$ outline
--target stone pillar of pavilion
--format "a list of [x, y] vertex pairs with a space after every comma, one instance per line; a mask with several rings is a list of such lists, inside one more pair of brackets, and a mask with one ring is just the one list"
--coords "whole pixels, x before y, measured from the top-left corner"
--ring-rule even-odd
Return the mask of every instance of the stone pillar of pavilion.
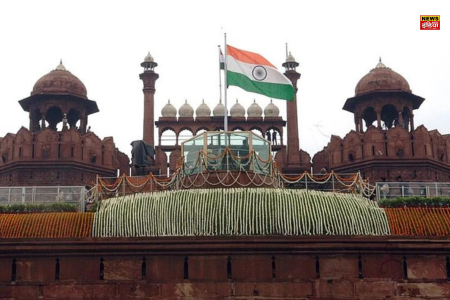
[[154, 120], [154, 105], [155, 83], [159, 76], [158, 74], [154, 72], [154, 68], [158, 66], [149, 52], [141, 65], [144, 69], [144, 72], [140, 74], [140, 78], [143, 82], [144, 104], [144, 110], [143, 133], [143, 141], [148, 144], [154, 147], [155, 146], [154, 139], [154, 129], [155, 125]]
[[288, 57], [286, 58], [286, 62], [282, 65], [285, 69], [284, 75], [291, 81], [293, 86], [295, 90], [294, 101], [286, 101], [287, 109], [287, 141], [286, 146], [287, 148], [285, 162], [283, 170], [284, 173], [299, 173], [304, 171], [304, 166], [302, 169], [300, 150], [298, 127], [297, 100], [297, 81], [302, 75], [296, 71], [296, 67], [300, 64], [296, 62], [294, 57], [289, 53]]

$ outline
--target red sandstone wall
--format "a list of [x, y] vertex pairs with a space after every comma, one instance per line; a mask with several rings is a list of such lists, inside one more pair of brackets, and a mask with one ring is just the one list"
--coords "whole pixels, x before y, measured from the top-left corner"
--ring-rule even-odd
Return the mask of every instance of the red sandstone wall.
[[[113, 240], [91, 239], [29, 241], [25, 243], [16, 243], [12, 240], [0, 241], [0, 299], [255, 299], [397, 299], [450, 299], [450, 268], [448, 260], [450, 241], [429, 239], [413, 240], [379, 238], [384, 243], [377, 242], [377, 238], [344, 239], [332, 238], [264, 238], [244, 237], [233, 239], [224, 238], [146, 239], [117, 239]], [[60, 261], [58, 269], [56, 259]]]
[[67, 185], [91, 185], [95, 182], [97, 173], [105, 177], [116, 177], [118, 168], [123, 173], [129, 174], [128, 157], [116, 149], [113, 138], [109, 137], [101, 140], [92, 132], [82, 135], [74, 129], [59, 131], [59, 132], [49, 129], [44, 129], [34, 133], [23, 127], [15, 134], [8, 134], [0, 141], [0, 186]]
[[18, 259], [16, 263], [17, 269], [16, 282], [12, 282], [6, 271], [11, 267], [9, 262], [1, 261], [2, 271], [0, 287], [0, 299], [113, 299], [147, 299], [152, 296], [156, 299], [252, 299], [287, 299], [450, 299], [450, 284], [445, 279], [445, 260], [441, 257], [413, 257], [407, 271], [410, 279], [402, 280], [402, 258], [388, 257], [378, 258], [369, 256], [363, 260], [367, 270], [363, 279], [358, 278], [357, 258], [345, 256], [326, 256], [320, 259], [320, 278], [316, 278], [314, 263], [314, 257], [300, 256], [278, 256], [276, 273], [272, 273], [271, 258], [266, 256], [243, 255], [232, 258], [233, 264], [231, 279], [227, 279], [226, 257], [189, 257], [189, 279], [184, 279], [184, 257], [176, 256], [153, 257], [148, 260], [146, 277], [142, 280], [142, 257], [107, 257], [104, 262], [104, 280], [99, 280], [99, 258], [61, 258], [59, 282], [54, 279], [55, 263], [53, 259]]
[[[423, 126], [419, 126], [416, 130], [410, 133], [403, 128], [397, 127], [385, 131], [372, 126], [368, 128], [366, 132], [362, 133], [351, 131], [343, 138], [332, 136], [329, 144], [321, 151], [315, 154], [313, 158], [314, 172], [319, 173], [322, 167], [342, 173], [353, 173], [359, 171], [365, 177], [369, 177], [372, 183], [385, 180], [390, 181], [409, 181], [449, 181], [449, 150], [445, 147], [449, 142], [448, 135], [442, 135], [435, 130], [429, 131]], [[398, 154], [401, 149], [403, 154]]]

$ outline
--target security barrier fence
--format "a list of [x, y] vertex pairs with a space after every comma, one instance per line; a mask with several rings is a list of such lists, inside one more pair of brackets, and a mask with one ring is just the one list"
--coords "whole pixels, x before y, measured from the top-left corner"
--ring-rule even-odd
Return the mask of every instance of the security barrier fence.
[[82, 212], [85, 211], [85, 204], [88, 200], [90, 193], [84, 186], [29, 186], [25, 187], [0, 187], [0, 205], [25, 204], [48, 204], [57, 202], [64, 203], [78, 204], [78, 210]]
[[[96, 199], [102, 199], [117, 196], [122, 196], [142, 192], [156, 191], [165, 189], [157, 179], [150, 176], [132, 177], [124, 178], [101, 178], [102, 185], [97, 184], [97, 190], [95, 187], [89, 190], [83, 186], [52, 186], [0, 187], [0, 205], [23, 204], [50, 204], [55, 202], [76, 204], [81, 212], [85, 211], [85, 207], [86, 203], [91, 203]], [[445, 196], [450, 196], [450, 182], [377, 182], [375, 192], [377, 200], [416, 196], [422, 197]], [[289, 183], [284, 182], [285, 187], [297, 189], [305, 189], [347, 193], [352, 192], [362, 192], [355, 185], [356, 179], [353, 183], [352, 175], [348, 174], [343, 175], [331, 174], [324, 175], [320, 174], [314, 175], [305, 173], [301, 178], [295, 178], [296, 180]], [[167, 181], [161, 177], [158, 177], [162, 180]], [[104, 183], [109, 181], [110, 185]], [[346, 181], [342, 181], [345, 177]], [[364, 195], [368, 197], [371, 195]]]
[[376, 182], [376, 190], [377, 200], [384, 199], [388, 199], [402, 197], [409, 197], [416, 196], [423, 197], [446, 196], [450, 196], [450, 182]]

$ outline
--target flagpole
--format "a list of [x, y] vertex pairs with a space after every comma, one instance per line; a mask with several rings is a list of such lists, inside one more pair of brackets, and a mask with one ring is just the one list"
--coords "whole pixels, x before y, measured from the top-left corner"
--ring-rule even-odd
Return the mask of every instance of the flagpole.
[[222, 102], [222, 86], [221, 69], [222, 71], [221, 62], [222, 64], [221, 59], [221, 52], [220, 45], [218, 45], [219, 57], [219, 86], [220, 96], [219, 101]]
[[[228, 85], [227, 80], [227, 60], [228, 62], [227, 55], [227, 46], [226, 33], [224, 33], [224, 46], [225, 48], [224, 63], [224, 108], [225, 106], [224, 112], [225, 110], [224, 117], [224, 132], [228, 131], [228, 117], [227, 96], [227, 89]], [[229, 154], [227, 150], [229, 143], [228, 138], [229, 140], [228, 134], [224, 133], [225, 137], [225, 143], [226, 163], [226, 167], [227, 173], [229, 170]], [[227, 194], [226, 197], [227, 199]]]
[[[224, 33], [224, 42], [225, 48], [224, 63], [224, 74], [225, 72], [224, 80], [224, 84], [225, 88], [224, 93], [224, 104], [225, 108], [224, 119], [224, 130], [225, 132], [228, 131], [228, 117], [227, 98], [227, 48], [226, 33]], [[224, 145], [227, 145], [227, 139], [225, 139], [226, 144]]]

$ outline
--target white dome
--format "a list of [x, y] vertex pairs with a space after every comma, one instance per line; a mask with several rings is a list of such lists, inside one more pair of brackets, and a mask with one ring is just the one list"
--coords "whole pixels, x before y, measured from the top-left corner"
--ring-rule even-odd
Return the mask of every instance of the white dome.
[[238, 100], [236, 100], [236, 102], [230, 110], [230, 115], [233, 117], [244, 117], [245, 115], [245, 109], [242, 105], [238, 103]]
[[290, 51], [289, 54], [286, 59], [286, 62], [295, 62], [295, 59], [291, 53]]
[[278, 117], [279, 115], [279, 108], [277, 106], [272, 103], [272, 99], [271, 101], [266, 107], [264, 110], [264, 113], [265, 117]]
[[151, 55], [149, 51], [147, 55], [144, 59], [144, 62], [154, 62], [154, 59]]
[[168, 100], [168, 103], [163, 107], [161, 111], [162, 117], [176, 117], [177, 111], [175, 107], [170, 103], [170, 100]]
[[55, 70], [61, 70], [66, 71], [66, 69], [62, 62], [62, 58], [60, 61], [60, 63], [56, 68]]
[[196, 116], [199, 117], [210, 117], [211, 113], [211, 109], [204, 103], [204, 99], [202, 103], [196, 110]]
[[247, 110], [248, 117], [261, 117], [262, 115], [262, 108], [257, 104], [255, 100], [254, 101]]
[[216, 117], [221, 117], [225, 116], [225, 107], [222, 103], [221, 100], [213, 110], [213, 115]]
[[178, 112], [179, 113], [179, 117], [193, 117], [194, 113], [193, 107], [189, 105], [186, 99], [185, 104], [184, 104], [181, 106]]

